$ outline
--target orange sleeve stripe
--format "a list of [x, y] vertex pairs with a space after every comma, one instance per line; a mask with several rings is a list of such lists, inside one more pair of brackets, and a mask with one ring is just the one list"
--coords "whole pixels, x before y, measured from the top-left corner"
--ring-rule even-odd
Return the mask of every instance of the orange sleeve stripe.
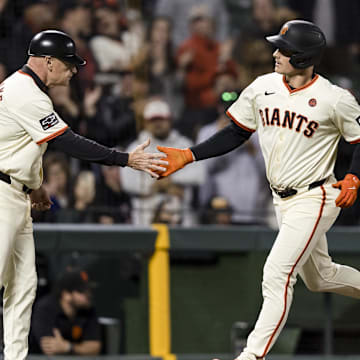
[[251, 129], [240, 123], [233, 117], [229, 111], [226, 111], [226, 115], [230, 117], [233, 120], [235, 124], [247, 131], [252, 133], [256, 131], [257, 130]]
[[360, 143], [360, 139], [356, 139], [358, 140], [351, 141], [350, 144], [355, 144]]
[[68, 127], [69, 126], [65, 126], [65, 127], [52, 134], [41, 140], [37, 142], [35, 142], [39, 145], [40, 145], [60, 135], [65, 132], [65, 131]]

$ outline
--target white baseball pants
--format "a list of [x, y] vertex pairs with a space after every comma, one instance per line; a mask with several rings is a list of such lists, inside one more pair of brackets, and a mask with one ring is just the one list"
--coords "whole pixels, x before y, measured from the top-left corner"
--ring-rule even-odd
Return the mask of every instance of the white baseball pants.
[[313, 291], [322, 291], [333, 292], [351, 297], [360, 298], [360, 272], [352, 268], [334, 263], [328, 253], [326, 234], [341, 210], [334, 205], [340, 190], [332, 188], [331, 184], [327, 184], [308, 191], [303, 192], [289, 198], [281, 199], [275, 195], [274, 201], [277, 218], [279, 225], [279, 233], [268, 256], [264, 267], [262, 288], [263, 296], [263, 305], [254, 329], [250, 334], [247, 340], [247, 346], [239, 357], [241, 360], [246, 359], [264, 358], [271, 348], [279, 335], [287, 319], [293, 296], [293, 289], [299, 273], [308, 288]]
[[35, 265], [35, 253], [31, 213], [31, 206], [29, 196], [23, 192], [0, 180], [0, 231], [1, 235], [0, 244], [0, 286], [4, 286], [3, 307], [4, 342], [4, 360], [25, 360], [28, 352], [28, 337], [30, 326], [32, 304], [35, 298], [37, 283], [37, 279]]

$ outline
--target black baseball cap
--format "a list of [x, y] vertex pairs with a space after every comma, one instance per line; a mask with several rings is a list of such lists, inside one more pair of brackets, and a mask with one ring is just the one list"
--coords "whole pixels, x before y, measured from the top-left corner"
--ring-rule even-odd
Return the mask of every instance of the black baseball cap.
[[68, 271], [63, 274], [63, 276], [58, 280], [57, 287], [58, 292], [66, 291], [71, 292], [75, 291], [83, 293], [89, 292], [95, 285], [89, 281], [88, 274], [84, 271]]

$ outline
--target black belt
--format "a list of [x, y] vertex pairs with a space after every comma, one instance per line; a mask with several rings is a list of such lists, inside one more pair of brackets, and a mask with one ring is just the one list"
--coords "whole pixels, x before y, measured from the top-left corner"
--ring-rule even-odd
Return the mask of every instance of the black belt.
[[[286, 198], [294, 195], [297, 194], [297, 190], [293, 188], [287, 188], [283, 190], [279, 190], [273, 187], [271, 187], [274, 192], [281, 198]], [[308, 185], [308, 190], [310, 190], [319, 186], [323, 185], [327, 179], [321, 179], [323, 180], [316, 181]]]
[[[9, 184], [11, 184], [11, 177], [8, 175], [1, 172], [0, 173], [0, 180], [1, 180]], [[33, 190], [29, 188], [25, 185], [23, 185], [22, 191], [26, 193], [26, 194], [30, 194]]]

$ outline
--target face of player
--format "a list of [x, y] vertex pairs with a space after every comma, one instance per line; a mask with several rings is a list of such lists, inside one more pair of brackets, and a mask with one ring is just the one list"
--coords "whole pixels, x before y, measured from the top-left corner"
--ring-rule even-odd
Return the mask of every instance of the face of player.
[[299, 70], [293, 67], [290, 63], [290, 58], [291, 54], [287, 53], [285, 50], [277, 49], [273, 54], [273, 56], [275, 60], [275, 66], [274, 71], [280, 74], [287, 75], [291, 75], [295, 74], [299, 72]]
[[47, 86], [51, 87], [56, 86], [68, 86], [71, 79], [77, 72], [77, 69], [75, 65], [71, 63], [60, 60], [56, 58], [50, 57], [47, 58], [48, 72], [48, 77]]

